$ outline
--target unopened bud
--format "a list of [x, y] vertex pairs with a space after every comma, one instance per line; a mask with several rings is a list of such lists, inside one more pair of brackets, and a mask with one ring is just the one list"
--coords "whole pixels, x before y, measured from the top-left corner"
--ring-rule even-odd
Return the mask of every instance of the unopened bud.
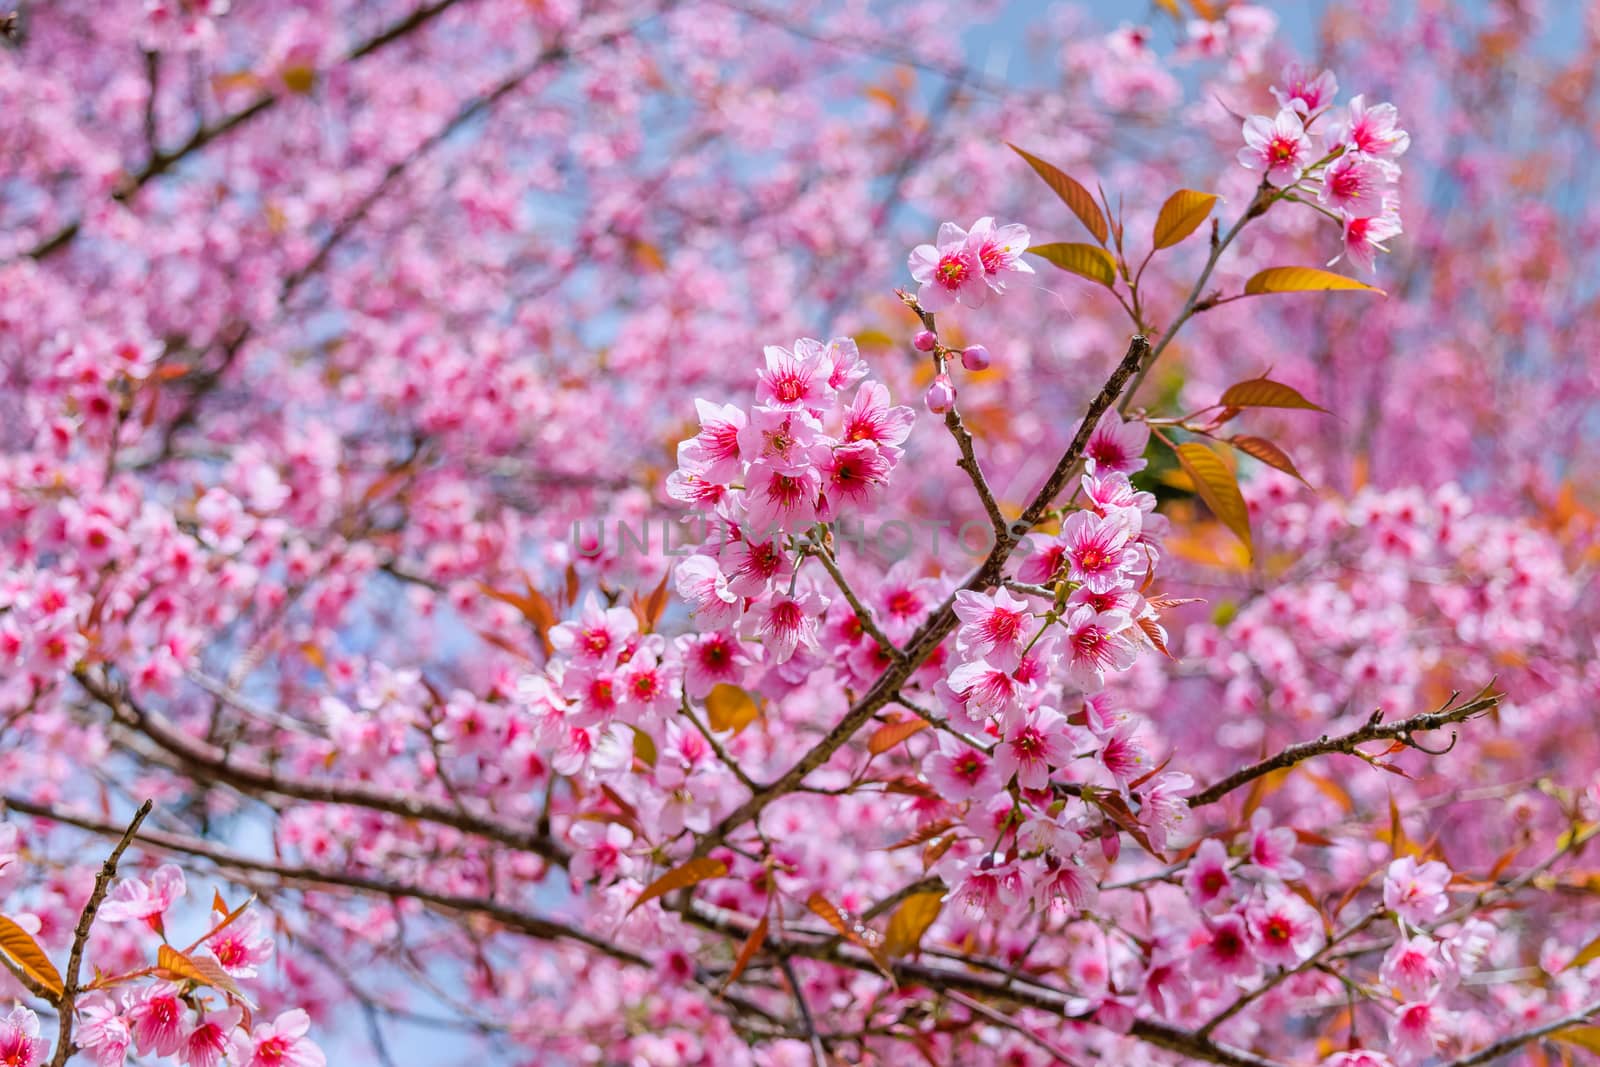
[[981, 345], [973, 345], [963, 349], [961, 353], [962, 366], [969, 371], [975, 372], [987, 369], [991, 363], [991, 358], [987, 349]]
[[927, 409], [933, 414], [942, 415], [951, 410], [956, 398], [956, 391], [948, 375], [941, 373], [936, 376], [926, 391], [924, 399]]

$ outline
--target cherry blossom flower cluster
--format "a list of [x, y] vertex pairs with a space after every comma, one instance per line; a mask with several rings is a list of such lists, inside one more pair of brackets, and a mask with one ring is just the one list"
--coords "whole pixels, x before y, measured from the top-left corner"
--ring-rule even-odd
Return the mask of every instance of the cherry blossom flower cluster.
[[[1548, 5], [1331, 4], [1319, 62], [1368, 92], [1340, 105], [1331, 76], [1283, 70], [1296, 51], [1265, 4], [1147, 4], [1150, 24], [1113, 26], [1059, 3], [1029, 22], [1047, 74], [1021, 85], [973, 51], [982, 5], [328, 0], [316, 4], [88, 1], [0, 15], [0, 636], [0, 912], [60, 970], [128, 799], [156, 801], [88, 935], [70, 1062], [297, 1067], [438, 1057], [652, 1067], [1203, 1062], [1441, 1067], [1499, 1049], [1577, 1056], [1600, 1018], [1592, 853], [1600, 822], [1594, 436], [1600, 381], [1585, 279], [1600, 271], [1592, 182], [1600, 22]], [[1302, 293], [1245, 300], [1258, 271], [1326, 261], [1328, 218], [1358, 269], [1391, 252], [1391, 295]], [[0, 1062], [50, 1062], [62, 999], [5, 955]], [[1051, 477], [1135, 330], [1151, 344], [1058, 484]], [[1329, 411], [1217, 407], [1224, 390], [1265, 371]], [[1202, 501], [1173, 444], [1222, 452], [1242, 500]], [[588, 534], [620, 525], [697, 529], [683, 558]], [[182, 912], [203, 872], [252, 905], [230, 923]], [[1063, 205], [1005, 145], [1045, 158], [1094, 194]], [[915, 532], [901, 559], [854, 535], [863, 519]], [[1058, 275], [1033, 242], [1073, 243], [1088, 274]], [[165, 947], [244, 995], [158, 965]], [[1043, 483], [1057, 489], [1026, 529], [1009, 529]]]
[[1402, 170], [1397, 161], [1410, 145], [1410, 135], [1399, 126], [1399, 111], [1390, 103], [1369, 104], [1364, 93], [1355, 96], [1343, 108], [1334, 104], [1339, 82], [1331, 70], [1313, 76], [1294, 63], [1283, 71], [1284, 88], [1271, 87], [1280, 109], [1272, 116], [1254, 115], [1243, 122], [1244, 147], [1238, 150], [1238, 161], [1248, 170], [1260, 172], [1265, 183], [1279, 190], [1315, 192], [1317, 206], [1341, 225], [1343, 251], [1333, 262], [1344, 256], [1372, 273], [1377, 253], [1389, 251], [1385, 243], [1402, 233], [1397, 185]]
[[[254, 1003], [237, 983], [248, 983], [274, 955], [275, 943], [259, 912], [247, 906], [229, 912], [217, 896], [205, 933], [180, 955], [189, 971], [177, 974], [165, 965], [150, 966], [155, 956], [152, 943], [170, 947], [169, 915], [188, 890], [180, 868], [166, 863], [147, 876], [126, 878], [113, 885], [95, 916], [103, 935], [92, 941], [88, 959], [95, 969], [95, 979], [75, 1002], [79, 1022], [72, 1041], [100, 1067], [121, 1067], [128, 1062], [167, 1062], [193, 1067], [325, 1067], [324, 1053], [307, 1035], [311, 1021], [304, 1010], [290, 1009], [269, 1020], [253, 1018]], [[0, 1061], [20, 1067], [35, 1067], [48, 1061], [52, 1040], [42, 1035], [37, 1014], [19, 1005], [0, 1024]], [[71, 920], [62, 918], [54, 901], [38, 902], [38, 912], [6, 904], [11, 921], [32, 937], [53, 941], [46, 924], [69, 923], [63, 929], [71, 937]], [[0, 893], [15, 887], [23, 874], [22, 838], [14, 824], [0, 824], [0, 870], [6, 878]]]

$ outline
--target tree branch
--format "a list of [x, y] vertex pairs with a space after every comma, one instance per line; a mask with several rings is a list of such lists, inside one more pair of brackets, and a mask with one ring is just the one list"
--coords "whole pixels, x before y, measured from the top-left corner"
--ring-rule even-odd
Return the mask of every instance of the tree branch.
[[1450, 707], [1460, 695], [1453, 692], [1449, 701], [1437, 711], [1423, 713], [1389, 723], [1381, 723], [1382, 709], [1375, 711], [1366, 724], [1358, 729], [1336, 737], [1322, 736], [1315, 740], [1293, 744], [1273, 756], [1241, 769], [1187, 799], [1188, 806], [1195, 808], [1213, 803], [1239, 787], [1274, 771], [1286, 768], [1320, 755], [1337, 752], [1354, 754], [1359, 745], [1376, 740], [1400, 741], [1407, 746], [1435, 755], [1442, 752], [1423, 747], [1414, 740], [1412, 734], [1434, 730], [1469, 719], [1493, 709], [1498, 705], [1501, 696], [1487, 691], [1458, 707]]
[[[165, 174], [183, 160], [277, 106], [281, 99], [280, 94], [268, 92], [262, 94], [243, 108], [211, 124], [201, 126], [184, 143], [169, 151], [158, 151], [113, 194], [114, 199], [125, 202], [152, 180]], [[455, 5], [459, 0], [436, 0], [394, 23], [347, 54], [341, 62], [351, 63], [375, 53], [426, 25]], [[69, 223], [24, 254], [38, 261], [65, 249], [81, 232], [82, 217]]]
[[[956, 592], [952, 592], [911, 638], [902, 659], [888, 668], [835, 726], [776, 781], [744, 802], [698, 840], [693, 855], [704, 856], [724, 841], [729, 834], [757, 816], [776, 799], [793, 791], [810, 773], [828, 761], [880, 709], [892, 701], [901, 687], [954, 629], [958, 620], [954, 612]], [[1021, 538], [1037, 524], [1076, 471], [1091, 433], [1150, 351], [1145, 337], [1136, 334], [1130, 341], [1127, 352], [1090, 404], [1071, 443], [1019, 519], [999, 533], [987, 559], [959, 590], [982, 591], [1000, 581], [1004, 567]]]
[[116, 873], [121, 857], [136, 835], [140, 826], [153, 807], [153, 800], [147, 799], [138, 809], [98, 874], [91, 894], [80, 915], [76, 926], [58, 1007], [59, 1025], [57, 1044], [51, 1067], [63, 1067], [74, 1050], [72, 1040], [76, 997], [80, 990], [78, 979], [84, 951], [95, 916]]
[[289, 776], [265, 767], [251, 765], [217, 747], [185, 735], [160, 716], [141, 707], [111, 682], [80, 670], [75, 677], [90, 695], [110, 709], [117, 721], [143, 735], [179, 760], [187, 772], [200, 778], [218, 781], [247, 793], [264, 793], [313, 802], [346, 805], [444, 825], [543, 857], [550, 862], [565, 867], [569, 857], [565, 849], [549, 837], [410, 792], [386, 790], [365, 784], [350, 784]]

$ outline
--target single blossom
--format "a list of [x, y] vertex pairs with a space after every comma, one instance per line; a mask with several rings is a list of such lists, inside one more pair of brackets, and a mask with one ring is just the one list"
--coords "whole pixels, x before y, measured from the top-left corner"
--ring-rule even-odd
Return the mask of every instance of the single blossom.
[[1382, 213], [1368, 217], [1345, 217], [1343, 221], [1342, 252], [1330, 262], [1330, 266], [1345, 257], [1371, 273], [1376, 271], [1376, 253], [1389, 251], [1384, 242], [1402, 233], [1401, 222], [1392, 196], [1386, 200]]
[[945, 222], [939, 228], [936, 243], [919, 245], [910, 254], [908, 265], [913, 278], [919, 283], [918, 302], [926, 312], [937, 312], [957, 303], [975, 308], [982, 306], [990, 290], [986, 279], [987, 273], [978, 249], [967, 232], [953, 223]]
[[1243, 127], [1245, 147], [1240, 149], [1237, 156], [1239, 163], [1247, 169], [1262, 172], [1269, 183], [1280, 188], [1286, 188], [1296, 183], [1312, 160], [1311, 142], [1305, 132], [1301, 117], [1293, 109], [1283, 108], [1273, 119], [1255, 115], [1246, 120]]
[[39, 1023], [36, 1015], [26, 1007], [16, 1006], [0, 1022], [0, 1063], [8, 1067], [35, 1067], [42, 1062], [49, 1046], [48, 1041], [39, 1037]]
[[995, 749], [994, 766], [998, 779], [1005, 783], [1015, 774], [1019, 785], [1025, 789], [1043, 789], [1048, 785], [1051, 771], [1065, 763], [1072, 756], [1066, 720], [1054, 709], [1042, 707], [1030, 712], [1009, 730]]
[[957, 592], [954, 610], [962, 624], [957, 633], [957, 648], [963, 655], [986, 658], [995, 665], [1014, 671], [1021, 661], [1023, 652], [1037, 628], [1033, 623], [1032, 609], [1028, 602], [1002, 587], [989, 594], [963, 590]]
[[1330, 163], [1322, 174], [1318, 197], [1319, 202], [1332, 211], [1341, 212], [1348, 218], [1372, 218], [1384, 212], [1390, 177], [1381, 161], [1358, 153], [1348, 153]]
[[155, 926], [174, 902], [187, 892], [183, 872], [172, 864], [162, 864], [147, 881], [135, 878], [120, 881], [108, 895], [97, 916], [104, 921], [114, 923], [142, 920]]
[[1391, 862], [1382, 886], [1385, 907], [1397, 913], [1402, 918], [1415, 925], [1424, 925], [1444, 912], [1448, 906], [1446, 892], [1451, 876], [1450, 870], [1444, 863], [1433, 861], [1418, 863], [1415, 857], [1407, 856]]
[[1004, 291], [1006, 277], [1011, 274], [1033, 274], [1035, 268], [1021, 257], [1031, 243], [1029, 230], [1021, 224], [996, 225], [993, 217], [985, 216], [977, 221], [969, 232], [969, 241], [983, 270], [985, 283], [997, 293]]
[[1092, 462], [1091, 471], [1099, 476], [1114, 473], [1130, 474], [1145, 469], [1147, 462], [1144, 457], [1150, 434], [1149, 426], [1140, 421], [1126, 421], [1113, 412], [1104, 416], [1096, 426], [1085, 446], [1084, 453], [1086, 460]]
[[1364, 95], [1357, 95], [1349, 102], [1347, 119], [1333, 129], [1330, 146], [1343, 145], [1352, 151], [1379, 159], [1392, 160], [1405, 153], [1410, 143], [1409, 133], [1399, 128], [1399, 113], [1393, 104], [1385, 103], [1367, 106]]
[[1337, 93], [1337, 79], [1332, 71], [1324, 70], [1314, 77], [1310, 76], [1309, 71], [1297, 64], [1290, 63], [1283, 72], [1284, 88], [1271, 87], [1271, 92], [1281, 107], [1308, 116], [1320, 111], [1331, 104]]
[[326, 1067], [326, 1060], [321, 1050], [307, 1037], [310, 1027], [310, 1018], [304, 1010], [296, 1009], [279, 1014], [271, 1023], [258, 1023], [248, 1036], [236, 1036], [234, 1046], [240, 1067]]

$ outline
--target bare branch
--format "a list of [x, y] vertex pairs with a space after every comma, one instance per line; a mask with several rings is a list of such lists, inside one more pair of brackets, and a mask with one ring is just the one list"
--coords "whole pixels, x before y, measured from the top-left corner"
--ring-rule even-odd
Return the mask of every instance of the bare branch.
[[59, 1025], [57, 1044], [51, 1067], [63, 1067], [74, 1050], [72, 1038], [75, 1014], [75, 999], [80, 990], [78, 982], [83, 954], [96, 913], [104, 899], [122, 856], [153, 807], [153, 800], [147, 799], [138, 809], [97, 875], [92, 892], [81, 913], [76, 926], [58, 1007]]
[[1440, 751], [1426, 748], [1416, 742], [1413, 735], [1464, 721], [1491, 710], [1499, 704], [1500, 695], [1486, 692], [1458, 707], [1450, 707], [1460, 694], [1452, 694], [1451, 700], [1437, 711], [1422, 713], [1389, 723], [1381, 723], [1382, 710], [1375, 711], [1366, 724], [1356, 730], [1334, 737], [1324, 735], [1317, 739], [1291, 745], [1273, 756], [1241, 769], [1187, 799], [1189, 807], [1199, 807], [1213, 803], [1239, 787], [1274, 771], [1290, 767], [1316, 756], [1337, 752], [1355, 754], [1359, 745], [1376, 740], [1399, 741], [1409, 747], [1437, 755]]

